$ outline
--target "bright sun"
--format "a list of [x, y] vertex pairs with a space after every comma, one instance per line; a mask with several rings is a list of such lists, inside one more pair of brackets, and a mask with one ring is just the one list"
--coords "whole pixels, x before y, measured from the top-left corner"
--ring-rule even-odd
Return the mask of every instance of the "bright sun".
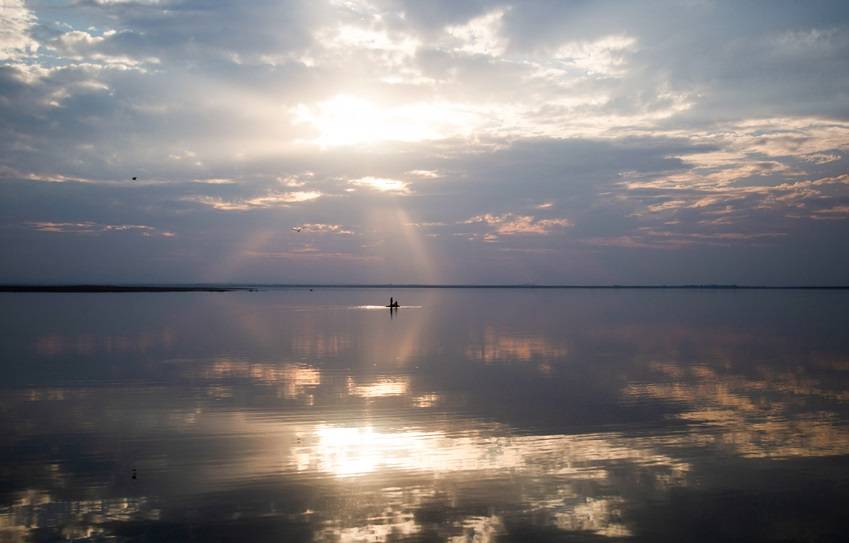
[[341, 94], [329, 100], [310, 106], [299, 104], [294, 111], [295, 123], [313, 126], [318, 135], [309, 141], [325, 148], [344, 145], [369, 144], [390, 141], [415, 142], [467, 135], [473, 127], [474, 113], [456, 104], [436, 103], [419, 103], [382, 107], [369, 100], [353, 96]]

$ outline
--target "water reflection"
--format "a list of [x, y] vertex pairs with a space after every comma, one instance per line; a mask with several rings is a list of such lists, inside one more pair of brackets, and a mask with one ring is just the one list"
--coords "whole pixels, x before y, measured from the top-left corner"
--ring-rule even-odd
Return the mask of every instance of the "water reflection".
[[353, 377], [349, 377], [347, 381], [348, 394], [365, 398], [374, 398], [390, 396], [399, 396], [407, 394], [410, 386], [410, 380], [408, 376], [399, 376], [397, 377], [381, 377], [373, 382], [366, 384], [358, 384]]
[[[847, 528], [838, 504], [849, 498], [849, 462], [849, 343], [844, 332], [846, 294], [720, 293], [547, 292], [544, 315], [535, 291], [406, 291], [402, 297], [420, 308], [394, 316], [379, 310], [351, 311], [368, 305], [375, 292], [358, 290], [308, 293], [286, 290], [251, 296], [241, 293], [149, 299], [144, 296], [90, 298], [44, 300], [34, 307], [25, 295], [6, 296], [2, 316], [10, 333], [2, 339], [4, 383], [0, 389], [0, 428], [8, 445], [0, 451], [0, 539], [11, 541], [40, 539], [263, 540], [389, 541], [408, 538], [457, 541], [582, 539], [723, 540], [731, 533], [744, 538], [828, 539]], [[93, 316], [89, 325], [73, 317], [82, 310]]]
[[307, 364], [291, 363], [253, 363], [243, 360], [223, 358], [215, 360], [209, 367], [202, 367], [201, 371], [192, 374], [192, 376], [214, 381], [234, 379], [247, 379], [255, 383], [277, 386], [281, 396], [288, 399], [311, 398], [310, 391], [321, 384], [321, 375], [318, 369]]
[[71, 336], [52, 333], [38, 337], [34, 341], [35, 351], [42, 356], [57, 356], [71, 353], [79, 355], [108, 354], [117, 354], [133, 352], [147, 352], [156, 347], [169, 347], [174, 340], [172, 332], [166, 330], [160, 330], [141, 333], [135, 336], [115, 336], [111, 335], [101, 336], [93, 334]]
[[500, 362], [510, 362], [522, 361], [558, 359], [566, 358], [568, 351], [565, 346], [555, 344], [550, 340], [542, 336], [519, 336], [513, 335], [509, 332], [499, 333], [491, 326], [486, 326], [483, 337], [479, 341], [471, 340], [465, 351], [467, 358], [483, 361], [488, 364]]
[[11, 505], [0, 514], [0, 533], [5, 541], [26, 541], [34, 529], [45, 527], [57, 527], [56, 533], [62, 540], [91, 540], [110, 535], [102, 525], [107, 522], [124, 522], [139, 518], [151, 521], [158, 521], [158, 511], [150, 506], [147, 499], [130, 497], [105, 500], [99, 499], [64, 501], [42, 491], [27, 490], [17, 494]]
[[798, 456], [825, 456], [849, 454], [849, 427], [838, 412], [824, 409], [821, 400], [834, 400], [839, 410], [849, 397], [846, 390], [826, 390], [820, 385], [820, 381], [801, 372], [771, 372], [764, 366], [757, 366], [757, 379], [718, 371], [700, 364], [689, 367], [667, 363], [652, 363], [651, 368], [672, 379], [667, 383], [629, 384], [623, 393], [630, 398], [652, 398], [684, 404], [684, 410], [674, 416], [687, 422], [692, 431], [682, 440], [684, 444], [714, 445], [732, 449], [732, 453], [745, 457], [784, 458]]

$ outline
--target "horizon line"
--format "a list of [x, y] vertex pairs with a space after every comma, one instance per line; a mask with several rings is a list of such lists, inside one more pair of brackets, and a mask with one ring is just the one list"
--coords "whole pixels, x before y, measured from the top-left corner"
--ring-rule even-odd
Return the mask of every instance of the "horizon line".
[[374, 288], [378, 289], [395, 288], [449, 289], [588, 289], [610, 290], [619, 289], [647, 289], [758, 290], [849, 290], [849, 285], [808, 285], [706, 284], [552, 284], [519, 283], [479, 284], [374, 283], [174, 283], [101, 283], [73, 282], [71, 283], [0, 283], [0, 292], [174, 292], [201, 292], [256, 291], [262, 289], [291, 288]]

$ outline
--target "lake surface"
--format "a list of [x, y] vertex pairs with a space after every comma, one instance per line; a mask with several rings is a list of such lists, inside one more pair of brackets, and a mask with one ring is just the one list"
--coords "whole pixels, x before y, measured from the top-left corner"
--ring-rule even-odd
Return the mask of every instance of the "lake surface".
[[[261, 292], [104, 294], [0, 294], [0, 541], [84, 540], [213, 541], [390, 541], [402, 539], [472, 541], [719, 541], [724, 540], [845, 541], [849, 518], [849, 291], [416, 289], [281, 289]], [[392, 294], [405, 306], [392, 314], [382, 306]]]

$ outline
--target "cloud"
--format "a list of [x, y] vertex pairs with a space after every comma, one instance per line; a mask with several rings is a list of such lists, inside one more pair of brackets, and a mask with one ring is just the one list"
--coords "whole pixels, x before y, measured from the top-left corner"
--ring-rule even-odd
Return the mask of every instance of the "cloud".
[[305, 140], [323, 148], [347, 145], [373, 144], [387, 141], [412, 142], [442, 139], [466, 134], [482, 122], [479, 117], [480, 112], [468, 105], [427, 102], [417, 102], [391, 107], [381, 106], [370, 100], [350, 95], [338, 95], [330, 99], [313, 105], [300, 104], [292, 110], [292, 122], [297, 126], [306, 126], [314, 131], [314, 136]]
[[155, 56], [142, 57], [123, 51], [120, 42], [125, 37], [114, 30], [107, 31], [100, 35], [94, 35], [85, 31], [73, 30], [64, 33], [50, 41], [46, 46], [49, 51], [67, 61], [84, 62], [107, 65], [112, 65], [127, 69], [141, 69], [144, 64], [157, 64], [161, 61]]
[[406, 58], [413, 56], [420, 44], [417, 39], [408, 35], [392, 36], [386, 30], [350, 25], [340, 25], [333, 28], [326, 28], [319, 30], [316, 34], [317, 40], [322, 43], [325, 48], [342, 50], [361, 49], [384, 52], [388, 55], [384, 60], [390, 63], [400, 63]]
[[497, 9], [483, 15], [476, 17], [461, 25], [454, 25], [446, 27], [446, 32], [458, 42], [454, 49], [461, 53], [495, 56], [501, 56], [507, 48], [507, 42], [501, 34], [502, 19], [505, 13], [505, 9]]
[[842, 158], [839, 154], [814, 153], [800, 157], [804, 160], [818, 164], [824, 164], [838, 160]]
[[246, 199], [236, 200], [227, 200], [221, 197], [205, 196], [192, 196], [184, 198], [185, 200], [195, 202], [212, 207], [217, 210], [228, 211], [246, 211], [251, 209], [279, 207], [285, 207], [292, 204], [306, 202], [320, 198], [322, 196], [321, 192], [315, 191], [299, 191], [295, 192], [271, 193]]
[[411, 170], [405, 173], [409, 175], [420, 178], [425, 179], [436, 179], [441, 177], [438, 171], [432, 170]]
[[507, 214], [499, 215], [486, 214], [472, 217], [463, 222], [466, 224], [477, 224], [481, 223], [493, 227], [495, 234], [502, 236], [536, 234], [547, 234], [573, 225], [567, 218], [538, 219], [533, 216], [527, 215], [516, 215], [512, 213]]
[[397, 193], [404, 194], [409, 192], [409, 184], [401, 180], [386, 178], [369, 177], [350, 180], [349, 184], [355, 187], [362, 187], [381, 192]]
[[26, 226], [40, 232], [83, 234], [98, 234], [106, 232], [137, 232], [144, 236], [174, 237], [175, 233], [167, 231], [161, 231], [151, 226], [132, 224], [101, 224], [89, 221], [72, 223], [64, 222], [33, 222], [25, 223]]
[[355, 233], [351, 230], [347, 229], [341, 225], [337, 224], [311, 223], [306, 223], [301, 225], [301, 226], [305, 231], [313, 233], [322, 233], [344, 235], [352, 235]]
[[[315, 253], [363, 256], [338, 273], [403, 281], [407, 268], [387, 261], [387, 254], [432, 254], [442, 277], [475, 282], [496, 267], [514, 280], [580, 280], [637, 276], [659, 280], [710, 271], [734, 281], [760, 277], [830, 281], [849, 274], [849, 263], [838, 249], [846, 231], [849, 113], [844, 89], [849, 88], [849, 15], [841, 3], [824, 1], [814, 9], [782, 3], [767, 14], [755, 6], [717, 2], [571, 3], [490, 1], [236, 2], [217, 3], [88, 1], [65, 4], [4, 3], [0, 48], [0, 200], [5, 253], [38, 246], [19, 262], [21, 275], [63, 271], [42, 265], [59, 238], [80, 251], [92, 236], [49, 236], [20, 224], [144, 225], [177, 235], [169, 248], [150, 255], [158, 274], [197, 273], [226, 252], [235, 263], [251, 242], [256, 254], [295, 254], [298, 247], [269, 241], [282, 225], [327, 225], [313, 228]], [[231, 271], [276, 281], [280, 272], [312, 278], [307, 266], [285, 270], [252, 255], [252, 265]], [[817, 262], [812, 276], [793, 263]], [[409, 225], [406, 239], [401, 239], [396, 225]], [[642, 251], [640, 263], [628, 256], [635, 247]]]
[[590, 75], [614, 76], [623, 75], [626, 69], [626, 55], [636, 50], [637, 40], [633, 37], [621, 35], [610, 35], [594, 41], [576, 42], [568, 42], [560, 46], [554, 53], [554, 59], [562, 63], [567, 67], [580, 70]]
[[37, 52], [39, 44], [30, 34], [32, 28], [37, 22], [37, 18], [27, 6], [23, 0], [5, 0], [0, 7], [0, 62], [18, 61]]

